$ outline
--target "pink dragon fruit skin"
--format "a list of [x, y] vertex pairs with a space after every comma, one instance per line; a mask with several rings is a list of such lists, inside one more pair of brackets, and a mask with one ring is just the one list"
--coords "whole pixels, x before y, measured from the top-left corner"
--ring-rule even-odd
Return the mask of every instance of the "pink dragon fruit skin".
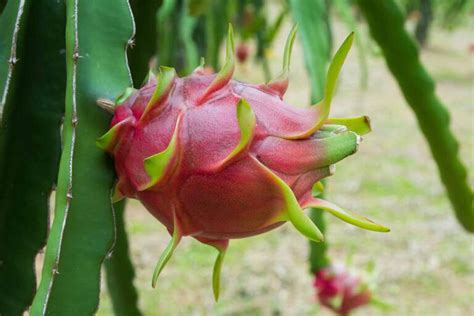
[[314, 284], [317, 292], [317, 298], [322, 305], [332, 310], [339, 315], [348, 315], [355, 309], [370, 303], [372, 295], [368, 287], [364, 285], [361, 279], [352, 275], [342, 266], [334, 265], [320, 270], [316, 273]]
[[118, 99], [110, 130], [97, 141], [98, 146], [113, 155], [118, 179], [113, 200], [125, 197], [138, 199], [170, 232], [172, 239], [158, 262], [152, 281], [154, 287], [158, 276], [183, 236], [191, 236], [218, 249], [219, 253], [214, 269], [213, 284], [216, 300], [219, 294], [220, 268], [230, 239], [256, 235], [270, 230], [290, 221], [302, 234], [315, 241], [324, 239], [318, 228], [303, 212], [303, 208], [318, 207], [350, 223], [373, 231], [389, 231], [385, 227], [358, 216], [351, 214], [328, 202], [311, 196], [313, 184], [333, 173], [335, 163], [356, 151], [360, 141], [359, 135], [369, 131], [370, 127], [366, 117], [328, 119], [329, 107], [338, 73], [352, 43], [352, 33], [336, 54], [328, 72], [325, 97], [318, 105], [306, 108], [291, 107], [282, 100], [288, 84], [289, 59], [297, 28], [291, 31], [286, 47], [282, 75], [274, 81], [259, 85], [246, 84], [232, 79], [234, 64], [234, 46], [231, 26], [229, 29], [226, 63], [218, 74], [210, 74], [201, 67], [186, 77], [178, 78], [173, 68], [161, 67], [158, 77], [151, 74], [141, 90], [130, 89]]

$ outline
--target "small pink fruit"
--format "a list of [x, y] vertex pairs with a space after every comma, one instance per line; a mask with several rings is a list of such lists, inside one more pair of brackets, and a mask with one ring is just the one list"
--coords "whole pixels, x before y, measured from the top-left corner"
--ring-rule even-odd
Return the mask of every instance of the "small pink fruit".
[[283, 74], [274, 81], [259, 85], [246, 84], [232, 79], [235, 55], [232, 31], [230, 26], [227, 47], [227, 58], [222, 70], [216, 74], [209, 74], [202, 67], [187, 77], [178, 78], [174, 69], [162, 66], [157, 78], [151, 73], [141, 90], [129, 89], [117, 100], [110, 131], [96, 141], [98, 146], [113, 155], [118, 179], [113, 200], [127, 197], [139, 199], [150, 212], [167, 227], [172, 239], [158, 262], [152, 281], [154, 287], [158, 276], [183, 236], [191, 236], [204, 243], [217, 248], [219, 252], [214, 269], [213, 282], [215, 297], [218, 298], [220, 268], [230, 239], [255, 235], [271, 230], [289, 221], [304, 235], [316, 242], [324, 238], [318, 228], [303, 212], [303, 208], [318, 207], [352, 224], [374, 231], [389, 231], [384, 227], [359, 216], [353, 215], [328, 202], [311, 197], [311, 189], [315, 183], [334, 172], [334, 164], [357, 150], [360, 140], [359, 135], [370, 131], [369, 120], [365, 117], [329, 119], [328, 115], [336, 79], [353, 40], [352, 33], [339, 49], [329, 70], [324, 99], [317, 105], [306, 109], [288, 106], [282, 99], [287, 88], [290, 53], [295, 38], [296, 28], [291, 31], [285, 50]]
[[239, 63], [244, 63], [247, 59], [249, 55], [249, 48], [247, 44], [243, 43], [239, 43], [237, 46], [236, 51], [236, 56]]
[[332, 265], [332, 266], [319, 270], [316, 274], [314, 284], [320, 304], [334, 311], [339, 315], [349, 315], [351, 311], [357, 308], [370, 303], [371, 299], [371, 293], [368, 287], [357, 277], [352, 275], [341, 265]]

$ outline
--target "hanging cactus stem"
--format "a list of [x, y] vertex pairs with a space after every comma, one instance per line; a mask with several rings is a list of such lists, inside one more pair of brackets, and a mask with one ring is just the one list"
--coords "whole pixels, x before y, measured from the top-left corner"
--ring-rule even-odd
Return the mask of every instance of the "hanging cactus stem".
[[299, 108], [291, 107], [282, 100], [287, 84], [291, 51], [295, 39], [296, 25], [291, 31], [286, 45], [282, 75], [275, 81], [258, 85], [245, 84], [232, 79], [234, 68], [234, 40], [231, 26], [228, 31], [226, 62], [216, 75], [199, 68], [186, 77], [179, 78], [172, 68], [162, 67], [155, 80], [150, 76], [140, 90], [130, 90], [115, 109], [110, 131], [98, 140], [98, 145], [114, 157], [118, 180], [115, 191], [118, 198], [127, 197], [139, 199], [151, 213], [172, 232], [172, 239], [161, 256], [152, 279], [153, 286], [182, 237], [189, 236], [214, 247], [219, 251], [214, 267], [212, 282], [215, 300], [219, 297], [222, 264], [229, 240], [261, 234], [289, 222], [305, 237], [318, 242], [323, 241], [324, 237], [320, 230], [302, 210], [307, 207], [317, 205], [344, 221], [369, 230], [388, 231], [384, 226], [347, 212], [323, 200], [312, 198], [312, 192], [319, 192], [323, 190], [320, 180], [334, 173], [334, 164], [357, 151], [361, 139], [359, 135], [370, 131], [367, 117], [332, 119], [327, 117], [337, 77], [352, 43], [351, 33], [336, 54], [329, 70], [324, 99], [317, 107]]

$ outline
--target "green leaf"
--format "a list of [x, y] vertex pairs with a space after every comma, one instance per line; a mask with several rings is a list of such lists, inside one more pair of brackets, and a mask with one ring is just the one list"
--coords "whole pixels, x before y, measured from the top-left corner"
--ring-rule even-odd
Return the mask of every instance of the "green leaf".
[[157, 44], [157, 22], [156, 13], [162, 1], [160, 0], [130, 0], [130, 4], [132, 9], [136, 26], [133, 44], [129, 43], [131, 46], [128, 52], [128, 59], [135, 87], [143, 81], [149, 70], [150, 66], [149, 66], [151, 58], [155, 55]]
[[372, 36], [381, 48], [389, 69], [395, 78], [408, 104], [415, 113], [419, 125], [430, 147], [433, 156], [437, 164], [441, 179], [444, 184], [459, 222], [468, 232], [474, 232], [474, 214], [473, 191], [468, 182], [467, 171], [458, 155], [459, 145], [449, 126], [449, 112], [436, 95], [434, 82], [421, 63], [417, 47], [413, 40], [404, 28], [405, 20], [401, 11], [393, 0], [380, 1], [366, 0], [358, 0], [359, 5], [368, 22]]
[[92, 315], [98, 307], [99, 298], [101, 266], [113, 243], [114, 223], [110, 194], [114, 179], [113, 167], [109, 158], [95, 146], [94, 142], [107, 128], [110, 118], [109, 114], [96, 106], [96, 100], [101, 97], [113, 99], [132, 84], [126, 61], [126, 52], [127, 44], [133, 34], [133, 21], [128, 1], [124, 0], [81, 1], [77, 0], [67, 0], [66, 5], [67, 14], [66, 31], [66, 61], [67, 67], [66, 108], [63, 129], [63, 148], [58, 179], [54, 218], [48, 239], [40, 284], [31, 309], [31, 315]]
[[298, 24], [299, 34], [304, 53], [305, 64], [311, 81], [312, 104], [323, 98], [324, 86], [326, 79], [326, 66], [328, 62], [328, 56], [330, 56], [329, 34], [325, 19], [327, 12], [325, 1], [301, 0], [289, 0], [290, 6], [294, 21]]
[[197, 18], [189, 14], [190, 5], [190, 1], [188, 0], [183, 5], [181, 9], [180, 18], [180, 36], [184, 50], [185, 63], [184, 68], [184, 72], [187, 74], [191, 73], [198, 65], [200, 56], [199, 55], [198, 48], [196, 44], [193, 39], [193, 34], [195, 29], [197, 25]]
[[[0, 125], [0, 315], [22, 315], [32, 301], [36, 289], [35, 262], [38, 251], [43, 248], [47, 237], [50, 194], [57, 176], [60, 152], [60, 125], [64, 106], [65, 68], [64, 51], [65, 10], [63, 1], [36, 0], [32, 1], [21, 1], [11, 0], [0, 18], [0, 103], [0, 111], [3, 115]], [[48, 32], [44, 31], [45, 20], [48, 24]], [[18, 32], [15, 31], [15, 24], [18, 20]], [[8, 62], [15, 59], [15, 63]]]
[[133, 283], [135, 276], [134, 268], [130, 256], [127, 234], [125, 227], [125, 201], [114, 204], [116, 235], [113, 249], [109, 258], [106, 259], [104, 263], [106, 275], [107, 288], [111, 298], [115, 316], [136, 316], [141, 315], [138, 305], [138, 295]]
[[280, 29], [286, 15], [288, 11], [285, 5], [275, 20], [267, 29], [266, 31], [265, 42], [266, 40], [268, 46], [270, 46], [273, 42]]
[[5, 7], [7, 3], [7, 0], [0, 0], [0, 15], [2, 14]]
[[228, 23], [232, 20], [234, 12], [234, 5], [238, 2], [231, 0], [220, 0], [218, 1], [213, 1], [207, 12], [206, 16], [204, 17], [205, 51], [205, 59], [208, 64], [215, 69], [219, 69], [219, 55], [220, 45], [225, 37]]
[[180, 10], [178, 1], [174, 0], [164, 0], [157, 13], [157, 23], [156, 23], [158, 38], [158, 50], [157, 54], [159, 65], [172, 66], [176, 68], [180, 71], [180, 64], [178, 64], [179, 38], [177, 31], [179, 28], [179, 16]]

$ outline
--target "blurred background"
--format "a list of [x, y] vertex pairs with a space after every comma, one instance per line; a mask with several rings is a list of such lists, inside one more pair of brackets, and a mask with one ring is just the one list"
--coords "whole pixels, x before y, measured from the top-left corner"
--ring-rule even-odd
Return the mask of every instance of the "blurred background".
[[[358, 153], [337, 166], [337, 172], [327, 182], [326, 197], [337, 204], [365, 215], [392, 228], [389, 234], [379, 234], [358, 229], [333, 218], [327, 218], [328, 256], [332, 262], [344, 263], [355, 274], [371, 280], [372, 292], [379, 302], [355, 311], [353, 315], [474, 315], [474, 239], [457, 222], [429, 148], [412, 111], [405, 100], [395, 79], [388, 69], [382, 51], [370, 35], [367, 24], [357, 8], [346, 6], [356, 25], [355, 30], [332, 4], [329, 11], [333, 47], [337, 48], [350, 31], [354, 30], [360, 43], [353, 48], [342, 70], [330, 116], [354, 116], [365, 114], [371, 118], [373, 132], [365, 136]], [[287, 224], [266, 234], [241, 240], [232, 240], [223, 268], [220, 302], [214, 303], [210, 283], [215, 250], [186, 237], [161, 275], [157, 289], [150, 288], [151, 276], [158, 257], [168, 242], [169, 236], [165, 228], [136, 201], [130, 200], [127, 205], [125, 215], [131, 255], [135, 268], [139, 305], [144, 315], [329, 315], [333, 313], [318, 304], [310, 270], [308, 242]], [[458, 15], [449, 16], [449, 1], [428, 1], [432, 11], [424, 35], [415, 30], [426, 13], [419, 1], [398, 1], [399, 8], [407, 15], [405, 27], [410, 34], [417, 34], [423, 47], [420, 51], [421, 61], [436, 83], [436, 93], [451, 114], [451, 130], [460, 143], [459, 154], [469, 172], [468, 183], [474, 186], [474, 20], [469, 5], [464, 4]], [[285, 40], [294, 21], [288, 12], [271, 42], [264, 50], [264, 63], [255, 36], [236, 36], [236, 46], [244, 45], [248, 58], [237, 64], [235, 79], [258, 84], [265, 81], [265, 72], [275, 75], [280, 72]], [[311, 105], [311, 80], [308, 76], [301, 37], [297, 36], [291, 60], [290, 85], [284, 100], [295, 106]], [[277, 20], [286, 4], [280, 1], [265, 1], [264, 14], [268, 22]], [[112, 307], [104, 279], [98, 315], [112, 315]], [[224, 48], [221, 44], [220, 55], [223, 61]]]

